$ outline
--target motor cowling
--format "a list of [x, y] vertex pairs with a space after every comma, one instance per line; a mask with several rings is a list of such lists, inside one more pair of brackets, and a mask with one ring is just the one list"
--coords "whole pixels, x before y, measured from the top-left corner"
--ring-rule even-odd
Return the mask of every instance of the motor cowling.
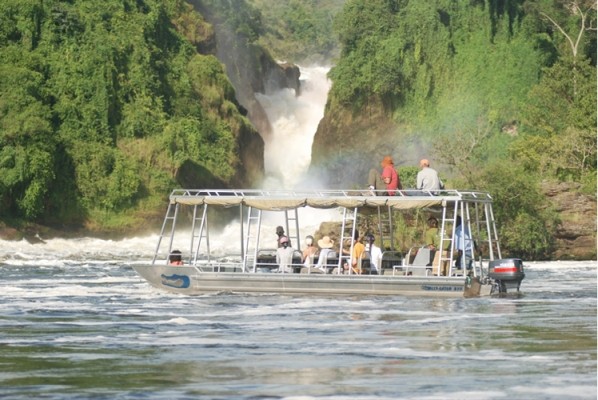
[[520, 284], [525, 276], [522, 259], [512, 258], [510, 259], [502, 259], [490, 261], [488, 273], [488, 277], [498, 282], [500, 287], [500, 292], [507, 292], [507, 289], [512, 288], [519, 290]]

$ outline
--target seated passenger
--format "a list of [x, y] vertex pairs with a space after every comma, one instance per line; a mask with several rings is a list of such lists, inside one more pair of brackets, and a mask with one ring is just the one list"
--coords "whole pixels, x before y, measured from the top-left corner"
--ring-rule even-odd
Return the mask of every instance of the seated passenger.
[[[350, 263], [345, 263], [344, 268], [345, 272], [349, 272], [349, 264], [352, 273], [358, 274], [362, 274], [361, 263], [362, 256], [365, 251], [365, 247], [361, 240], [360, 236], [358, 231], [356, 230], [354, 234], [353, 244], [353, 248], [349, 262]], [[347, 254], [350, 253], [350, 250], [343, 250], [343, 252]]]
[[[281, 247], [280, 239], [284, 236], [286, 236], [285, 233], [284, 229], [282, 226], [278, 226], [276, 227], [277, 243], [277, 247]], [[290, 246], [290, 242], [289, 240], [289, 244]]]
[[315, 258], [318, 252], [318, 247], [314, 245], [314, 239], [312, 235], [308, 235], [305, 240], [306, 246], [302, 254], [302, 262], [305, 266], [309, 268], [309, 267], [313, 266]]
[[182, 253], [178, 250], [174, 250], [170, 253], [169, 258], [169, 265], [176, 265], [178, 266], [183, 265], [182, 257]]
[[379, 172], [375, 169], [370, 170], [368, 177], [369, 190], [375, 190], [375, 194], [381, 196], [392, 196], [396, 194], [397, 189], [402, 189], [402, 187], [399, 176], [394, 167], [394, 163], [391, 156], [385, 156], [381, 163], [382, 173]]
[[443, 261], [441, 271], [438, 270], [439, 268], [441, 256], [446, 259], [448, 256], [448, 249], [450, 245], [450, 241], [448, 235], [444, 234], [444, 242], [442, 251], [440, 251], [440, 245], [441, 233], [439, 228], [437, 219], [432, 215], [428, 220], [428, 225], [429, 227], [425, 234], [426, 247], [430, 250], [429, 262], [426, 266], [433, 266], [432, 274], [436, 275], [440, 272], [441, 275], [447, 275], [448, 261]]
[[318, 260], [316, 267], [320, 269], [326, 273], [326, 267], [328, 258], [332, 256], [335, 252], [332, 250], [334, 243], [329, 236], [324, 236], [322, 239], [318, 240], [318, 246], [320, 249]]
[[428, 160], [423, 158], [420, 162], [420, 166], [421, 170], [418, 172], [416, 180], [417, 180], [417, 190], [433, 191], [437, 191], [444, 188], [444, 184], [438, 175], [437, 171], [431, 168]]

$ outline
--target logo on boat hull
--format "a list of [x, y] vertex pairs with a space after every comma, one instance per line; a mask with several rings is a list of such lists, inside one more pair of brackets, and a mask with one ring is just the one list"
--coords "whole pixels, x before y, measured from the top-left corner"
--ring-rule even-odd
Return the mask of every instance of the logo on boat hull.
[[457, 291], [462, 291], [464, 287], [454, 286], [449, 286], [429, 285], [422, 285], [421, 288], [424, 291], [440, 291], [444, 292]]
[[190, 279], [188, 276], [175, 274], [168, 276], [161, 273], [161, 283], [166, 286], [177, 288], [189, 288], [190, 284]]

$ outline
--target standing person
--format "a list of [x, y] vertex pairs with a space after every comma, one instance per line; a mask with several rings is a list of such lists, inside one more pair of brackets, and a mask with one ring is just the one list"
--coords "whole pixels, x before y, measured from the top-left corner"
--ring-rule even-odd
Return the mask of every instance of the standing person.
[[[281, 226], [277, 226], [276, 231], [277, 237], [277, 247], [282, 247], [281, 244], [280, 240], [283, 236], [287, 236], [285, 234], [284, 228]], [[291, 245], [289, 240], [289, 246]], [[287, 238], [288, 240], [288, 237]]]
[[289, 239], [285, 236], [281, 236], [279, 242], [280, 246], [277, 250], [276, 255], [276, 261], [279, 266], [278, 272], [287, 273], [293, 273], [292, 259], [293, 260], [294, 249], [290, 245]]
[[306, 246], [303, 251], [302, 256], [302, 262], [306, 267], [310, 267], [314, 265], [314, 260], [318, 252], [318, 247], [314, 245], [314, 240], [313, 236], [309, 235], [304, 239]]
[[394, 163], [391, 156], [385, 156], [381, 162], [382, 170], [381, 174], [375, 169], [370, 170], [368, 177], [369, 190], [375, 190], [377, 195], [395, 195], [397, 189], [402, 189], [399, 176], [394, 167]]
[[467, 226], [462, 226], [462, 221], [461, 216], [456, 216], [455, 233], [455, 247], [457, 250], [457, 254], [455, 262], [455, 267], [459, 270], [464, 268], [471, 269], [473, 260], [473, 241]]
[[365, 247], [366, 252], [369, 253], [370, 259], [370, 270], [371, 274], [382, 274], [381, 268], [382, 256], [382, 252], [380, 248], [375, 244], [375, 239], [374, 235], [370, 234], [366, 235], [365, 242], [366, 242]]
[[417, 173], [417, 190], [425, 190], [436, 191], [440, 190], [444, 188], [444, 183], [440, 179], [436, 170], [432, 169], [430, 166], [429, 160], [423, 158], [420, 162], [420, 166], [421, 170]]

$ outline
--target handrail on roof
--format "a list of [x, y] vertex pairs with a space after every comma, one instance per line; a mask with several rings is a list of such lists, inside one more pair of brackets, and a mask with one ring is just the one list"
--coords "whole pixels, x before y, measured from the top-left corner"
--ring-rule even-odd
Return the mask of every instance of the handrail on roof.
[[490, 195], [484, 192], [466, 191], [451, 189], [435, 193], [423, 191], [400, 191], [396, 196], [377, 196], [354, 190], [290, 190], [240, 189], [174, 189], [169, 198], [171, 204], [195, 205], [213, 205], [222, 207], [247, 206], [264, 210], [279, 211], [295, 209], [302, 207], [319, 208], [359, 208], [364, 207], [369, 208], [390, 207], [394, 209], [420, 209], [453, 203], [463, 202], [470, 203], [493, 203]]
[[[232, 197], [258, 197], [309, 198], [338, 198], [371, 197], [358, 190], [335, 189], [323, 190], [282, 190], [278, 189], [274, 190], [260, 189], [174, 189], [171, 193], [170, 197]], [[373, 198], [384, 198], [386, 197], [394, 199], [402, 198], [411, 199], [415, 197], [431, 197], [454, 200], [457, 199], [475, 201], [491, 201], [492, 197], [487, 192], [467, 190], [449, 189], [438, 191], [426, 191], [411, 189], [399, 190], [395, 196], [376, 196]]]

